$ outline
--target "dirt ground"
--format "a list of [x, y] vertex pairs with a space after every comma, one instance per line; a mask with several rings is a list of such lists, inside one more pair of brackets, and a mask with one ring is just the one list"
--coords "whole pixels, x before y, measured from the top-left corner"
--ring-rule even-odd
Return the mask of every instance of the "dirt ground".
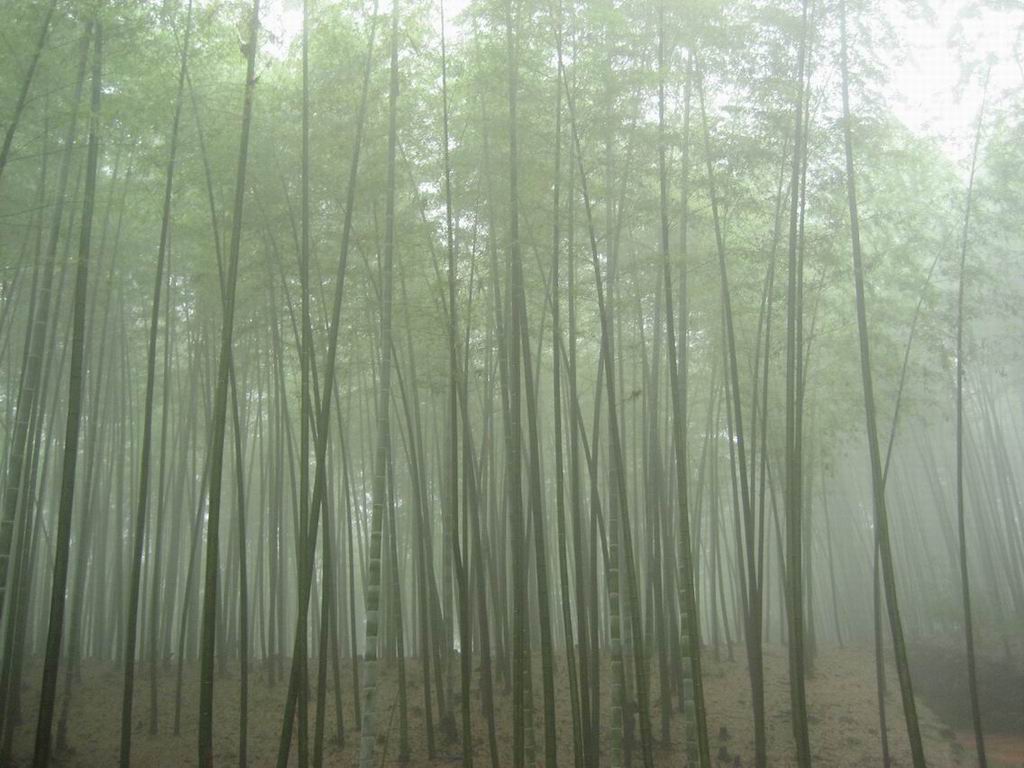
[[[873, 655], [860, 650], [822, 650], [808, 688], [811, 749], [815, 766], [837, 768], [881, 765]], [[87, 661], [71, 701], [67, 749], [57, 755], [56, 766], [100, 768], [117, 764], [121, 691], [121, 672], [110, 664]], [[173, 736], [175, 670], [162, 668], [159, 677], [159, 735], [149, 736], [148, 669], [137, 672], [133, 765], [171, 768], [196, 765], [198, 670], [186, 668], [180, 736]], [[736, 662], [705, 662], [705, 686], [713, 762], [734, 768], [752, 765], [753, 745], [748, 678], [739, 648]], [[286, 683], [268, 686], [262, 667], [251, 673], [250, 686], [248, 759], [251, 766], [273, 765], [278, 742]], [[794, 766], [785, 649], [766, 650], [766, 702], [770, 766]], [[461, 762], [461, 742], [447, 743], [438, 735], [435, 760], [427, 759], [420, 667], [414, 660], [407, 664], [411, 759], [404, 766], [452, 766]], [[945, 725], [921, 699], [919, 711], [929, 767], [944, 768], [975, 765], [970, 734]], [[238, 764], [238, 672], [234, 668], [216, 681], [215, 759], [218, 765]], [[391, 669], [381, 683], [378, 750], [379, 766], [398, 766], [399, 734], [396, 675]], [[336, 720], [333, 705], [328, 703], [326, 766], [352, 766], [357, 762], [358, 735], [354, 730], [351, 678], [343, 673], [343, 708], [346, 742], [342, 748], [333, 740]], [[26, 714], [16, 733], [14, 766], [30, 764], [39, 671], [33, 667], [23, 694]], [[988, 740], [990, 765], [994, 768], [1024, 767], [1024, 733], [993, 733]], [[889, 695], [889, 734], [894, 766], [911, 766], [898, 695]], [[559, 764], [572, 765], [571, 719], [563, 669], [558, 669]], [[497, 692], [498, 744], [502, 766], [511, 762], [511, 698], [499, 684]], [[657, 766], [683, 766], [682, 717], [673, 713], [671, 743], [656, 745], [655, 760]], [[480, 713], [478, 692], [474, 690], [474, 757], [477, 765], [489, 765], [486, 726]], [[539, 656], [534, 664], [538, 757], [542, 755]], [[657, 675], [652, 675], [652, 722], [656, 738], [661, 733]], [[602, 752], [609, 755], [607, 728], [602, 730]], [[607, 685], [604, 680], [602, 717], [607, 718]], [[456, 668], [452, 680], [458, 690]]]

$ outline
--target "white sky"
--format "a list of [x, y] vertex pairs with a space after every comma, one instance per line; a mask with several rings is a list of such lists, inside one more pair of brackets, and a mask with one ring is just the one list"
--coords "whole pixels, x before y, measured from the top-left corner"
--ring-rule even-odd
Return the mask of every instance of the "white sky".
[[[993, 105], [1024, 86], [1024, 36], [1024, 2], [1019, 2], [1015, 11], [989, 10], [973, 14], [968, 10], [976, 3], [969, 0], [937, 0], [934, 23], [922, 19], [898, 18], [896, 27], [905, 45], [905, 59], [894, 64], [889, 76], [892, 87], [891, 109], [914, 132], [937, 139], [954, 159], [961, 160], [969, 153], [982, 99], [986, 60], [993, 61], [988, 90], [988, 105]], [[965, 63], [975, 64], [975, 71], [968, 80], [962, 81]]]
[[[903, 5], [890, 1], [895, 13], [893, 21], [904, 46], [901, 57], [894, 57], [889, 75], [891, 87], [890, 108], [915, 133], [936, 139], [953, 160], [962, 161], [969, 153], [978, 112], [982, 98], [985, 61], [990, 58], [994, 62], [990, 78], [988, 101], [991, 106], [1024, 86], [1024, 0], [1001, 4], [1017, 6], [1012, 10], [977, 10], [984, 0], [932, 0], [933, 17], [929, 19], [905, 15], [898, 9]], [[270, 52], [274, 55], [283, 55], [300, 30], [302, 21], [301, 0], [266, 0], [262, 20], [264, 27], [279, 39]], [[458, 37], [450, 22], [471, 0], [444, 0], [450, 37]], [[977, 64], [970, 78], [964, 79], [965, 63]]]

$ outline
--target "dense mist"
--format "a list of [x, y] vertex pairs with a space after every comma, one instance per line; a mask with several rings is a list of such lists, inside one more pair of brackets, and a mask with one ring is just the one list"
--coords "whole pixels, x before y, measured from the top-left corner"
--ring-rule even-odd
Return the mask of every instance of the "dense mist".
[[491, 768], [1022, 766], [1024, 762], [1024, 141], [1024, 7], [987, 0], [4, 0], [0, 63], [0, 766], [487, 766]]

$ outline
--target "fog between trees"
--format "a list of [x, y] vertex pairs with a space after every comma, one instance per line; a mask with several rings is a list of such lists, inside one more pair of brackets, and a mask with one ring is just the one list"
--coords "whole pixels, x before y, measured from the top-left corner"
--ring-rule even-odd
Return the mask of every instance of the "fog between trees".
[[[894, 65], [931, 9], [862, 0], [598, 1], [475, 0], [446, 8], [437, 0], [163, 0], [34, 0], [6, 3], [0, 101], [0, 749], [0, 765], [500, 765], [523, 766], [1018, 765], [1024, 752], [1024, 521], [1021, 323], [1024, 187], [1024, 12], [1010, 3], [958, 0], [951, 47], [970, 114], [970, 137], [928, 136], [898, 118]], [[997, 56], [966, 32], [975, 20], [1017, 42]]]

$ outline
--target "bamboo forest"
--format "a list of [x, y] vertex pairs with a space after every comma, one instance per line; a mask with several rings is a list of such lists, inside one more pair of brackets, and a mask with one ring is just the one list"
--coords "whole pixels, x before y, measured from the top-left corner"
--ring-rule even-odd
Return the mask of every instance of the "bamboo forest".
[[1018, 0], [0, 0], [0, 767], [273, 766], [544, 768], [1024, 767], [1024, 5]]

